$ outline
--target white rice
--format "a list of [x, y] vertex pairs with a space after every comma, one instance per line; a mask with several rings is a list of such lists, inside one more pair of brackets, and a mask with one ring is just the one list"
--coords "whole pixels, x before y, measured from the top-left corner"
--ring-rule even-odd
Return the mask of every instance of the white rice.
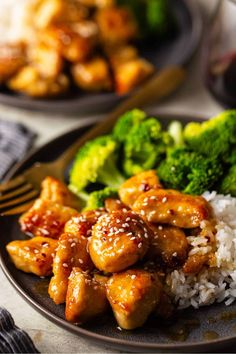
[[[195, 308], [206, 305], [210, 305], [214, 302], [220, 302], [224, 301], [226, 305], [230, 305], [236, 298], [236, 198], [229, 196], [219, 195], [215, 192], [205, 192], [203, 196], [211, 205], [214, 211], [217, 222], [216, 229], [216, 267], [212, 268], [204, 268], [198, 275], [185, 275], [182, 270], [176, 270], [169, 274], [167, 278], [167, 283], [176, 303], [179, 308], [185, 308], [191, 306]], [[195, 253], [205, 254], [213, 250], [207, 243], [207, 239], [202, 236], [188, 236], [188, 243], [192, 246], [190, 254], [197, 254]], [[204, 224], [200, 226], [204, 228]]]
[[28, 22], [29, 20], [27, 15], [28, 9], [34, 2], [34, 0], [0, 0], [0, 31], [1, 35], [0, 39], [0, 43], [16, 42], [28, 38], [29, 33], [29, 29]]

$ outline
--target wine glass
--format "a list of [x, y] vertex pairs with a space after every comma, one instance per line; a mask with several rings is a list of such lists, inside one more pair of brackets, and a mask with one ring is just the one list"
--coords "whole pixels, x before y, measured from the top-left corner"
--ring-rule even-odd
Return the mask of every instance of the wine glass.
[[223, 106], [230, 108], [236, 108], [236, 0], [218, 0], [216, 3], [216, 7], [209, 23], [209, 27], [206, 32], [203, 48], [204, 60], [203, 59], [204, 67], [204, 72], [205, 84], [214, 97], [223, 104]]

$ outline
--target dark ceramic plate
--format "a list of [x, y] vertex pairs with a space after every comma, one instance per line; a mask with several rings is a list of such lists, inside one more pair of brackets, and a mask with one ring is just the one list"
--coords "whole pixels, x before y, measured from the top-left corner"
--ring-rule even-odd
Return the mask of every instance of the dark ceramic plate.
[[[179, 29], [177, 34], [172, 37], [161, 42], [158, 40], [150, 45], [143, 43], [139, 49], [141, 55], [149, 60], [159, 69], [171, 64], [182, 65], [186, 64], [190, 59], [198, 45], [201, 36], [202, 28], [202, 17], [196, 0], [171, 0], [171, 4], [174, 15], [177, 21], [177, 25]], [[5, 90], [0, 91], [0, 103], [6, 104], [12, 106], [28, 109], [55, 112], [80, 112], [89, 112], [91, 113], [100, 110], [108, 110], [122, 99], [114, 93], [100, 93], [96, 94], [88, 93], [87, 94], [77, 90], [75, 90], [66, 96], [56, 99], [46, 100], [34, 99]]]
[[[218, 304], [196, 310], [190, 309], [181, 313], [171, 322], [167, 323], [150, 321], [141, 328], [133, 331], [120, 331], [117, 326], [113, 317], [111, 314], [91, 323], [81, 326], [76, 326], [65, 321], [64, 316], [64, 305], [56, 306], [52, 301], [47, 294], [47, 290], [48, 280], [42, 279], [32, 275], [26, 274], [16, 269], [10, 260], [4, 246], [9, 242], [16, 239], [24, 239], [25, 237], [20, 231], [18, 223], [18, 217], [0, 217], [1, 245], [0, 263], [4, 272], [9, 280], [22, 296], [38, 311], [44, 316], [69, 331], [88, 338], [101, 344], [109, 345], [127, 351], [138, 351], [142, 352], [153, 351], [191, 352], [204, 351], [210, 351], [219, 352], [220, 348], [226, 348], [227, 345], [232, 345], [236, 343], [236, 332], [235, 328], [236, 310], [236, 303], [227, 308], [224, 304]], [[88, 128], [79, 128], [59, 137], [30, 155], [27, 159], [17, 166], [14, 171], [10, 173], [9, 177], [17, 174], [29, 167], [36, 161], [47, 162], [54, 159], [58, 156], [77, 138]], [[178, 119], [186, 122], [191, 120], [200, 121], [200, 118], [177, 116], [160, 115], [161, 119], [163, 123], [168, 122], [173, 119]]]

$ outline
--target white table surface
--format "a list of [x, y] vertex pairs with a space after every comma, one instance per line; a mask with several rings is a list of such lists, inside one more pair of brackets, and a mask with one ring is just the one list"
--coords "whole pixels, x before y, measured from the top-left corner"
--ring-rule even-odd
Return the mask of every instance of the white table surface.
[[[9, 283], [0, 268], [0, 306], [4, 306], [10, 311], [14, 318], [17, 325], [27, 331], [31, 336], [40, 352], [45, 353], [115, 353], [116, 351], [108, 347], [99, 347], [95, 344], [67, 332], [44, 318], [25, 302]], [[151, 108], [153, 112], [164, 112], [182, 114], [191, 114], [210, 117], [221, 111], [222, 107], [212, 98], [203, 85], [200, 73], [200, 56], [198, 52], [189, 68], [188, 78], [184, 84], [177, 93], [163, 103]], [[50, 114], [31, 112], [12, 108], [0, 105], [0, 117], [13, 121], [17, 121], [23, 123], [35, 131], [38, 135], [36, 145], [39, 146], [53, 138], [72, 129], [95, 119], [96, 117], [89, 116], [81, 119], [74, 115], [50, 117]], [[203, 9], [207, 14], [206, 2], [202, 1]]]

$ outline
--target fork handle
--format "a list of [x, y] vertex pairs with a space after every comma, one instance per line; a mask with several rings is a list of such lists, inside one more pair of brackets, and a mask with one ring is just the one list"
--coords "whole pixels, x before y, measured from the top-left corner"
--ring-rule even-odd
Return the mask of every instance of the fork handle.
[[107, 117], [97, 124], [81, 137], [66, 150], [55, 162], [63, 170], [65, 169], [73, 158], [80, 147], [90, 140], [100, 135], [109, 133], [120, 116], [128, 110], [135, 108], [140, 108], [152, 103], [157, 102], [164, 98], [178, 88], [178, 87], [183, 81], [185, 77], [185, 71], [183, 68], [176, 66], [168, 67], [158, 72], [131, 96], [119, 104]]

